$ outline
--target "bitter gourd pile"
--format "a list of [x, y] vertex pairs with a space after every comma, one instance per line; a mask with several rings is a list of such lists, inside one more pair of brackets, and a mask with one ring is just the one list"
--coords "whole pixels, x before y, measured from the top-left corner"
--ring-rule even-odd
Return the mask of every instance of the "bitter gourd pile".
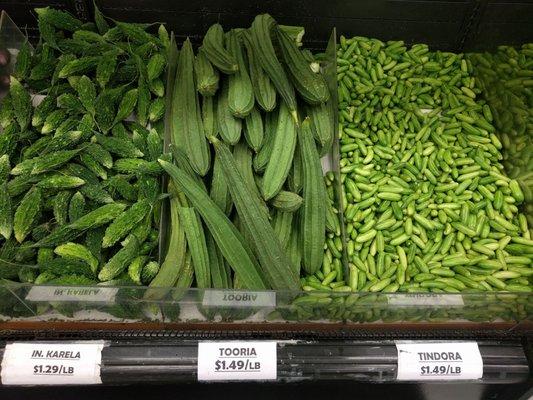
[[[160, 208], [160, 178], [162, 171], [157, 161], [162, 155], [162, 117], [164, 113], [164, 75], [169, 38], [164, 26], [160, 27], [158, 37], [146, 32], [147, 25], [114, 22], [103, 17], [97, 8], [95, 22], [83, 23], [69, 14], [46, 7], [36, 10], [41, 37], [34, 52], [26, 41], [19, 51], [10, 84], [10, 92], [1, 102], [0, 123], [4, 130], [0, 138], [1, 172], [0, 217], [0, 278], [22, 282], [77, 285], [88, 285], [103, 282], [120, 285], [149, 284], [158, 271], [158, 253]], [[133, 112], [135, 120], [127, 119]]]

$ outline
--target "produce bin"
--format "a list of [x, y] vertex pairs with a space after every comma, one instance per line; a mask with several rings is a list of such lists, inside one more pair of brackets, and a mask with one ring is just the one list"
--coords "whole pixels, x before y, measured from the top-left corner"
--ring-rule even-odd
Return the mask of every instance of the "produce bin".
[[[394, 382], [397, 373], [394, 340], [442, 339], [479, 341], [485, 368], [483, 382], [506, 383], [522, 382], [530, 377], [525, 352], [530, 358], [533, 309], [533, 293], [516, 292], [408, 293], [340, 292], [313, 294], [302, 291], [253, 291], [249, 290], [156, 288], [145, 286], [72, 286], [3, 282], [0, 286], [0, 340], [73, 340], [107, 339], [104, 351], [102, 375], [104, 383], [131, 382], [141, 376], [154, 383], [196, 380], [197, 346], [200, 340], [278, 339], [278, 380], [286, 382], [310, 379], [352, 379], [379, 382]], [[503, 161], [508, 175], [520, 183], [525, 197], [525, 210], [529, 224], [533, 225], [533, 181], [531, 90], [525, 90], [509, 77], [509, 67], [499, 65], [515, 55], [499, 45], [519, 46], [533, 41], [533, 2], [525, 1], [509, 5], [492, 1], [384, 1], [334, 2], [326, 8], [322, 2], [227, 2], [207, 1], [192, 3], [114, 1], [101, 2], [101, 11], [108, 17], [131, 22], [166, 22], [177, 44], [190, 37], [194, 45], [199, 45], [203, 34], [212, 23], [219, 22], [226, 28], [248, 26], [257, 14], [268, 11], [281, 24], [305, 26], [305, 47], [326, 52], [322, 66], [331, 94], [335, 120], [335, 138], [331, 153], [322, 160], [324, 171], [333, 170], [337, 209], [341, 209], [339, 118], [337, 107], [337, 47], [340, 37], [366, 36], [387, 40], [405, 40], [406, 44], [424, 43], [437, 50], [465, 53], [474, 68], [474, 75], [484, 89], [482, 94], [490, 106], [503, 148]], [[5, 12], [0, 22], [0, 44], [10, 50], [13, 62], [24, 39]], [[168, 204], [163, 203], [159, 242], [160, 260], [165, 253], [170, 228]], [[62, 9], [75, 10], [79, 19], [89, 19], [94, 11], [89, 1], [64, 2]], [[36, 44], [35, 21], [13, 5], [13, 16], [21, 29], [25, 27]], [[166, 105], [169, 110], [176, 61], [171, 55], [167, 80]], [[341, 236], [343, 243], [343, 273], [348, 274], [345, 227], [341, 211]], [[170, 142], [169, 111], [165, 116], [165, 150]], [[144, 363], [160, 368], [162, 375], [149, 376]], [[348, 366], [356, 359], [365, 366], [358, 368]], [[168, 353], [179, 354], [170, 360], [165, 358]], [[5, 11], [12, 13], [8, 3]]]

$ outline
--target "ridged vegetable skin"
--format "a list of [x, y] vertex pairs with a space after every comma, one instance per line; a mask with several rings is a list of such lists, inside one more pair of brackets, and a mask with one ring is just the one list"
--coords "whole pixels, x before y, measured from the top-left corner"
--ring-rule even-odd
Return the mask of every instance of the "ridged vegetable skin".
[[255, 17], [251, 27], [251, 35], [254, 52], [258, 57], [261, 65], [270, 78], [276, 89], [285, 102], [296, 122], [298, 120], [296, 110], [297, 110], [296, 99], [294, 89], [287, 76], [281, 64], [278, 60], [274, 49], [271, 37], [276, 25], [275, 21], [269, 14], [263, 14]]
[[311, 128], [310, 121], [307, 119], [303, 121], [299, 130], [299, 143], [303, 169], [303, 200], [301, 216], [302, 258], [302, 263], [303, 267], [307, 273], [312, 274], [316, 272], [320, 267], [322, 263], [323, 253], [323, 246], [325, 239], [326, 199], [326, 193], [321, 164], [318, 155]]
[[245, 288], [252, 289], [265, 289], [266, 287], [259, 273], [250, 253], [243, 244], [243, 238], [225, 215], [209, 197], [205, 191], [190, 177], [184, 172], [167, 161], [159, 160], [160, 164], [171, 177], [174, 183], [179, 190], [184, 192], [201, 216], [222, 253], [224, 257], [237, 274], [241, 277]]
[[288, 175], [292, 165], [297, 139], [297, 130], [296, 125], [290, 114], [290, 111], [286, 105], [282, 103], [279, 110], [278, 123], [276, 129], [270, 158], [266, 167], [263, 180], [262, 193], [265, 200], [268, 200], [275, 196], [281, 189]]
[[200, 108], [195, 86], [193, 72], [194, 56], [191, 42], [187, 39], [184, 43], [179, 55], [172, 105], [173, 142], [179, 147], [183, 147], [187, 154], [195, 171], [202, 176], [206, 174], [209, 170], [210, 158], [207, 141], [204, 134]]
[[226, 145], [216, 139], [211, 138], [225, 174], [231, 195], [238, 213], [246, 227], [250, 230], [253, 242], [253, 247], [262, 267], [262, 271], [272, 288], [280, 290], [297, 290], [299, 286], [298, 278], [290, 269], [288, 260], [261, 206], [260, 202], [248, 186], [239, 173], [232, 155]]
[[311, 104], [318, 104], [326, 102], [329, 98], [329, 92], [325, 80], [321, 74], [317, 74], [311, 70], [310, 65], [296, 45], [287, 35], [283, 30], [278, 27], [276, 33], [285, 63], [295, 87], [302, 98], [307, 102]]

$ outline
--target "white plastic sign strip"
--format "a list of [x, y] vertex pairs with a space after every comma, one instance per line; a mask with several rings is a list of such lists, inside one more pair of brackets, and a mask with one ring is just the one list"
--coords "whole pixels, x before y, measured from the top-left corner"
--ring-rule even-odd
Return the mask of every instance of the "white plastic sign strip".
[[5, 350], [1, 366], [1, 381], [3, 385], [76, 385], [101, 384], [100, 370], [101, 364], [101, 353], [104, 346], [104, 341], [88, 342], [48, 343], [17, 343], [7, 344]]
[[457, 294], [420, 293], [396, 293], [387, 295], [388, 304], [391, 305], [401, 307], [425, 306], [438, 307], [457, 307], [464, 306], [464, 302], [462, 296]]
[[115, 301], [115, 298], [119, 288], [97, 287], [71, 287], [49, 286], [33, 286], [28, 292], [25, 299], [29, 301], [42, 301], [47, 302], [51, 301], [68, 302], [100, 302], [111, 303]]
[[402, 381], [416, 381], [439, 380], [447, 381], [458, 380], [474, 380], [482, 378], [483, 372], [483, 362], [476, 342], [397, 342], [396, 345], [398, 353], [398, 367], [397, 380]]
[[277, 379], [277, 346], [275, 341], [221, 341], [217, 342], [200, 342], [198, 346], [198, 381], [240, 381], [259, 380], [261, 381]]
[[205, 290], [202, 302], [202, 306], [233, 307], [276, 307], [276, 292], [245, 291], [239, 290], [240, 291], [224, 290]]

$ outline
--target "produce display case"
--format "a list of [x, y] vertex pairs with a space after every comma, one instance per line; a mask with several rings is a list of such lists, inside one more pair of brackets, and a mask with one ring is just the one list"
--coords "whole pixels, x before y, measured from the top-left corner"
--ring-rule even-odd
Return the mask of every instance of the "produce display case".
[[[459, 294], [369, 293], [308, 294], [304, 292], [179, 289], [159, 289], [144, 287], [77, 287], [6, 283], [0, 286], [0, 337], [5, 343], [18, 340], [106, 339], [102, 362], [102, 382], [107, 383], [128, 383], [155, 371], [147, 380], [157, 382], [196, 381], [197, 345], [203, 340], [275, 339], [278, 344], [278, 381], [284, 382], [304, 380], [339, 379], [391, 382], [396, 380], [397, 362], [394, 340], [478, 340], [484, 365], [483, 382], [500, 383], [522, 382], [530, 378], [527, 357], [531, 357], [533, 295], [528, 293], [463, 293]], [[320, 2], [310, 2], [302, 8], [273, 1], [255, 5], [237, 1], [230, 4], [180, 4], [179, 8], [167, 4], [147, 5], [141, 2], [132, 6], [119, 1], [102, 4], [102, 11], [110, 17], [136, 22], [148, 20], [167, 22], [179, 44], [188, 35], [196, 44], [209, 25], [218, 21], [226, 27], [239, 26], [261, 12], [269, 12], [281, 23], [306, 26], [306, 46], [326, 51], [326, 61], [323, 67], [336, 105], [336, 40], [341, 35], [362, 35], [384, 39], [404, 39], [408, 43], [422, 42], [441, 50], [472, 52], [472, 61], [481, 51], [496, 52], [493, 43], [517, 45], [533, 41], [533, 35], [527, 16], [533, 16], [533, 2], [522, 2], [509, 8], [492, 1], [411, 2], [389, 1], [336, 4], [325, 10]], [[23, 41], [4, 12], [0, 25], [0, 43], [9, 43], [8, 48], [18, 49]], [[92, 12], [90, 2], [65, 2], [62, 8], [76, 12], [79, 18], [88, 18]], [[337, 139], [324, 167], [334, 171], [339, 186], [339, 144]], [[503, 83], [488, 100], [493, 109], [509, 107], [493, 100], [504, 97], [507, 86]], [[531, 116], [521, 111], [511, 116], [518, 128], [531, 123]], [[530, 145], [531, 137], [524, 144], [524, 135], [515, 135], [509, 140], [521, 149]], [[17, 24], [31, 34], [35, 22], [22, 16]], [[370, 17], [377, 12], [385, 24], [378, 24]], [[531, 170], [527, 161], [519, 173], [527, 175]], [[166, 237], [162, 234], [160, 248], [164, 250]], [[20, 11], [14, 7], [13, 17], [20, 16]], [[161, 233], [167, 231], [163, 216]]]

